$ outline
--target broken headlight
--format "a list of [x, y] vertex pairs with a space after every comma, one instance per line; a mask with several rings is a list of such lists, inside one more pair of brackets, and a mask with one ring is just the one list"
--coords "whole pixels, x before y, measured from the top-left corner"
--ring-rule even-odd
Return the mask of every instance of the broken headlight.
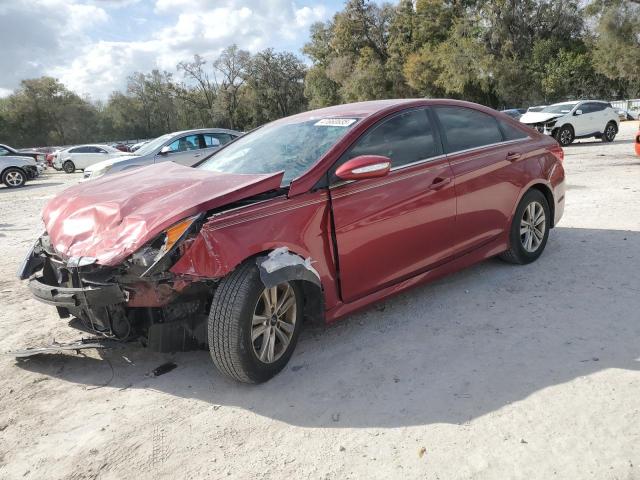
[[193, 233], [198, 222], [202, 218], [203, 214], [199, 214], [180, 221], [167, 229], [154, 239], [131, 256], [131, 262], [136, 266], [146, 267], [146, 270], [140, 276], [145, 276], [164, 271], [170, 267], [175, 259], [173, 258], [177, 248], [183, 240]]
[[553, 128], [556, 124], [556, 120], [555, 120], [545, 123], [545, 127], [549, 129], [549, 128]]

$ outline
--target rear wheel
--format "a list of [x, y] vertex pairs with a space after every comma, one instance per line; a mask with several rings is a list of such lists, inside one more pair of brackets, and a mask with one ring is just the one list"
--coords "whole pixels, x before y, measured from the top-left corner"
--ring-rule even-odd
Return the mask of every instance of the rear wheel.
[[574, 142], [575, 137], [574, 132], [572, 127], [568, 125], [563, 126], [557, 130], [554, 136], [560, 145], [564, 147], [569, 145]]
[[5, 170], [2, 175], [2, 182], [9, 188], [16, 188], [24, 186], [26, 182], [27, 178], [25, 172], [18, 168], [10, 167]]
[[606, 126], [604, 131], [601, 136], [601, 140], [604, 142], [613, 142], [617, 133], [617, 128], [615, 123], [613, 122], [609, 122]]
[[510, 230], [510, 249], [499, 256], [505, 261], [517, 264], [525, 264], [533, 262], [542, 254], [547, 242], [551, 222], [549, 205], [544, 194], [538, 190], [532, 189], [525, 194], [517, 207]]
[[63, 170], [66, 172], [64, 173], [70, 174], [75, 172], [76, 168], [73, 162], [68, 160], [63, 165]]
[[260, 383], [268, 380], [281, 371], [287, 364], [295, 348], [302, 323], [302, 291], [295, 282], [285, 282], [267, 289], [260, 279], [258, 268], [254, 263], [247, 262], [220, 281], [213, 298], [208, 323], [208, 338], [210, 351], [214, 364], [224, 374], [236, 380], [247, 383]]

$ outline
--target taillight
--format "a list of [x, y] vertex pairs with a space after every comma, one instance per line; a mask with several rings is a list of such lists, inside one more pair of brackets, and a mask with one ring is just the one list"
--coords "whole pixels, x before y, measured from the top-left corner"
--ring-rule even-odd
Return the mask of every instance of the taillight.
[[558, 144], [550, 146], [546, 149], [552, 154], [561, 162], [563, 162], [564, 158], [564, 152], [562, 148], [559, 144]]

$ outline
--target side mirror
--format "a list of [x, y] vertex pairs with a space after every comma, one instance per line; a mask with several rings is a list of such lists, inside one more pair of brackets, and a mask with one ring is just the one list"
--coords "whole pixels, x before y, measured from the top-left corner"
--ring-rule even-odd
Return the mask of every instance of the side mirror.
[[391, 167], [391, 161], [388, 157], [375, 155], [362, 155], [347, 161], [336, 170], [336, 176], [342, 180], [358, 180], [383, 177], [387, 175]]
[[583, 114], [582, 110], [576, 110], [574, 114], [575, 115], [581, 115]]
[[165, 155], [171, 152], [171, 150], [170, 146], [166, 145], [162, 147], [159, 153], [159, 154], [164, 155]]

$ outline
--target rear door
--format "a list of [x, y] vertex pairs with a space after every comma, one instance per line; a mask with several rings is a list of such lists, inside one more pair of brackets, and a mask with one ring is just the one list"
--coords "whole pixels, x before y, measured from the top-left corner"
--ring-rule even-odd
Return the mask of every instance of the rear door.
[[203, 158], [217, 150], [222, 146], [236, 138], [236, 136], [223, 132], [218, 133], [205, 133], [202, 135], [204, 143], [204, 150], [202, 153]]
[[[339, 264], [341, 293], [344, 301], [351, 301], [408, 278], [446, 260], [451, 255], [455, 221], [455, 195], [452, 180], [452, 171], [442, 151], [442, 146], [437, 129], [429, 111], [423, 107], [398, 113], [384, 119], [364, 133], [333, 167], [330, 173], [330, 191]], [[346, 182], [338, 180], [333, 173], [339, 165], [352, 158], [363, 154], [384, 155], [392, 160], [392, 171], [383, 178]]]
[[493, 116], [475, 109], [456, 106], [437, 106], [434, 110], [443, 132], [445, 149], [454, 175], [457, 198], [457, 210], [454, 249], [456, 254], [460, 255], [479, 247], [495, 239], [509, 229], [510, 217], [521, 188], [521, 182], [525, 174], [523, 162], [526, 158], [525, 145], [529, 135], [505, 121], [499, 121]]

